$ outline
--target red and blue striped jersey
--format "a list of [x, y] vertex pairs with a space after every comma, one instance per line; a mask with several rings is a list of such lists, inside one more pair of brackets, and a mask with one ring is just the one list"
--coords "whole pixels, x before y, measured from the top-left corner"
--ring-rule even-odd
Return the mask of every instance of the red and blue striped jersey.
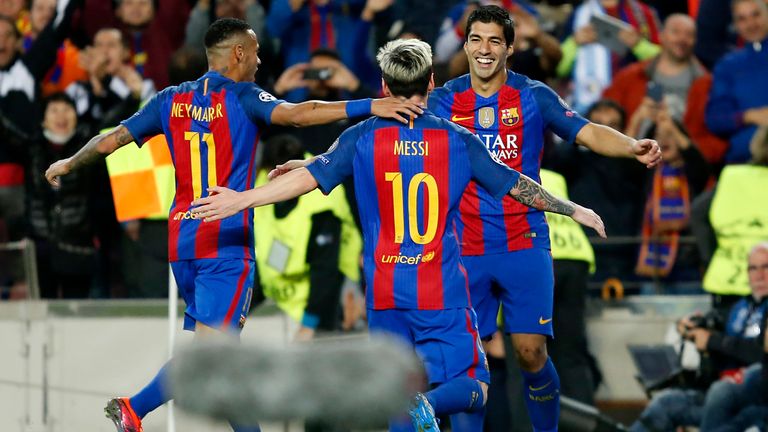
[[252, 83], [237, 83], [214, 71], [210, 71], [198, 80], [167, 88], [159, 93], [138, 112], [122, 123], [139, 144], [154, 135], [165, 134], [176, 171], [176, 194], [169, 212], [169, 261], [212, 258], [254, 259], [253, 213], [252, 208], [220, 221], [204, 223], [191, 217], [190, 204], [194, 199], [208, 195], [207, 188], [218, 184], [240, 192], [254, 187], [254, 160], [260, 133], [270, 122], [272, 110], [281, 102]]
[[[587, 121], [571, 109], [548, 87], [542, 83], [508, 70], [508, 79], [497, 93], [487, 98], [476, 94], [472, 89], [469, 74], [459, 77], [434, 90], [428, 98], [429, 107], [436, 115], [454, 122], [468, 129], [478, 137], [492, 154], [507, 165], [540, 183], [539, 173], [543, 151], [545, 130], [549, 129], [568, 142], [573, 142], [577, 134]], [[527, 207], [506, 195], [501, 201], [495, 199], [477, 183], [471, 182], [460, 203], [461, 218], [457, 227], [461, 240], [463, 255], [480, 255], [513, 251], [535, 247], [549, 248], [549, 231], [542, 211]]]
[[353, 175], [358, 207], [364, 236], [364, 273], [367, 286], [367, 307], [375, 309], [445, 309], [469, 306], [468, 280], [460, 259], [460, 250], [454, 226], [461, 197], [470, 180], [474, 179], [498, 200], [519, 181], [519, 173], [494, 159], [479, 139], [461, 127], [427, 111], [408, 126], [392, 120], [372, 118], [346, 130], [326, 153], [318, 157], [308, 168], [323, 192], [328, 193], [348, 176]]

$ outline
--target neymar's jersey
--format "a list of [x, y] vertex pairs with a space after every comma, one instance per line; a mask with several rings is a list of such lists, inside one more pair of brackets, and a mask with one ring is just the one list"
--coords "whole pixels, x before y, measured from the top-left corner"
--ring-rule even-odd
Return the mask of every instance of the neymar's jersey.
[[[459, 77], [434, 90], [430, 95], [428, 101], [430, 109], [437, 115], [465, 127], [477, 136], [492, 154], [508, 166], [540, 183], [539, 172], [543, 150], [545, 129], [549, 129], [568, 142], [573, 142], [577, 134], [587, 121], [571, 109], [546, 85], [508, 70], [508, 80], [497, 93], [487, 98], [478, 95], [472, 90], [469, 74]], [[461, 217], [458, 226], [463, 255], [478, 255], [507, 252], [535, 247], [549, 248], [549, 231], [542, 211], [527, 207], [507, 196], [498, 201], [480, 185], [472, 181], [462, 199], [460, 206]]]
[[459, 245], [454, 227], [462, 194], [472, 178], [497, 201], [510, 190], [519, 179], [520, 174], [494, 159], [480, 140], [465, 129], [426, 111], [408, 126], [392, 120], [372, 118], [346, 130], [326, 153], [318, 157], [308, 168], [323, 192], [328, 193], [348, 176], [353, 175], [364, 238], [364, 271], [367, 287], [366, 293], [367, 307], [374, 309], [441, 309], [469, 307], [467, 276], [461, 263]]
[[192, 217], [189, 204], [195, 199], [207, 196], [209, 187], [219, 185], [238, 191], [243, 191], [254, 187], [255, 176], [254, 162], [259, 135], [270, 122], [272, 110], [281, 102], [252, 83], [237, 83], [211, 70], [198, 80], [167, 88], [159, 93], [138, 112], [122, 123], [139, 143], [157, 134], [165, 134], [176, 171], [176, 194], [169, 212], [169, 261], [212, 258], [254, 259], [253, 213], [250, 209], [219, 221], [206, 223]]

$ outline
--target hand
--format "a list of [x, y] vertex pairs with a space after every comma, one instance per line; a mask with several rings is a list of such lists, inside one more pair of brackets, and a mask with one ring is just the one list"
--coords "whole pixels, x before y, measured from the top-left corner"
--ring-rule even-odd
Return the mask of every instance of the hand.
[[101, 50], [89, 46], [81, 53], [79, 61], [83, 67], [88, 73], [90, 77], [99, 80], [103, 79], [106, 73], [106, 68], [108, 61], [106, 54]]
[[365, 21], [371, 21], [376, 14], [385, 10], [389, 8], [394, 2], [394, 0], [367, 0], [363, 11], [360, 17]]
[[524, 39], [535, 39], [540, 35], [541, 31], [538, 21], [535, 17], [522, 7], [518, 5], [513, 9], [512, 14], [516, 27], [515, 31], [516, 35]]
[[129, 88], [133, 97], [137, 99], [141, 98], [142, 93], [144, 85], [144, 81], [142, 77], [134, 68], [129, 65], [123, 65], [118, 72], [116, 76], [124, 81]]
[[315, 329], [310, 328], [302, 325], [299, 328], [294, 338], [294, 341], [299, 342], [307, 342], [313, 340], [315, 333]]
[[681, 336], [685, 336], [689, 330], [695, 327], [692, 321], [691, 322], [691, 317], [696, 316], [701, 316], [701, 313], [695, 313], [688, 316], [682, 318], [677, 322], [676, 327], [677, 331]]
[[762, 107], [749, 109], [744, 112], [743, 119], [745, 123], [754, 124], [760, 126], [768, 126], [768, 106], [764, 106]]
[[268, 179], [272, 180], [295, 169], [305, 167], [315, 159], [315, 157], [304, 160], [290, 160], [283, 164], [277, 166], [268, 173]]
[[328, 80], [324, 81], [327, 86], [333, 88], [352, 92], [357, 90], [361, 84], [359, 80], [342, 62], [333, 62], [336, 64], [331, 67], [332, 71], [332, 75]]
[[658, 112], [656, 118], [657, 130], [660, 139], [665, 139], [682, 150], [689, 148], [691, 143], [689, 138], [685, 134], [678, 126], [672, 118], [667, 109], [663, 109]]
[[607, 238], [606, 234], [604, 224], [599, 215], [592, 210], [579, 205], [575, 203], [575, 211], [570, 217], [575, 221], [582, 225], [593, 228], [602, 238]]
[[374, 99], [371, 106], [371, 113], [376, 116], [395, 119], [407, 125], [409, 121], [405, 116], [414, 118], [423, 113], [423, 109], [418, 105], [412, 102], [393, 97], [386, 97], [388, 98]]
[[59, 177], [70, 173], [70, 159], [69, 158], [65, 159], [59, 160], [49, 166], [45, 173], [45, 176], [48, 182], [55, 188], [60, 187], [60, 182]]
[[209, 222], [222, 219], [233, 215], [245, 209], [247, 205], [239, 192], [220, 186], [216, 186], [208, 188], [209, 196], [204, 198], [197, 199], [190, 204], [196, 208], [192, 209], [192, 215], [196, 218], [202, 218], [205, 222]]
[[634, 48], [641, 39], [641, 35], [633, 28], [629, 28], [620, 31], [618, 37], [621, 42], [631, 49]]
[[597, 42], [597, 33], [594, 28], [591, 24], [587, 24], [577, 30], [574, 34], [574, 40], [579, 46]]
[[711, 331], [701, 328], [694, 328], [689, 330], [686, 334], [686, 339], [693, 341], [697, 349], [702, 352], [707, 350], [708, 341], [711, 335]]
[[652, 168], [661, 162], [662, 158], [661, 154], [661, 150], [657, 142], [651, 139], [641, 139], [634, 142], [632, 146], [632, 151], [638, 161], [646, 165], [647, 168]]
[[274, 87], [275, 93], [279, 95], [283, 95], [295, 89], [307, 87], [308, 83], [307, 81], [303, 79], [303, 74], [306, 69], [309, 68], [309, 64], [305, 63], [298, 63], [287, 68], [279, 77]]

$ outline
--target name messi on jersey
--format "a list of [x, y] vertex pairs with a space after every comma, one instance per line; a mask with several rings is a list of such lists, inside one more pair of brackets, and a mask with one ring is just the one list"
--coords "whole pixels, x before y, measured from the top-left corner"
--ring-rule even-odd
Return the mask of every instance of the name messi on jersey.
[[191, 118], [196, 121], [208, 122], [223, 117], [222, 108], [222, 104], [218, 103], [215, 107], [203, 107], [185, 103], [177, 103], [172, 103], [171, 112], [171, 117], [187, 118]]
[[476, 133], [475, 135], [480, 139], [494, 156], [502, 160], [513, 159], [518, 157], [519, 151], [517, 143], [517, 135], [507, 133], [505, 141], [499, 134], [490, 134]]
[[429, 145], [428, 141], [415, 141], [399, 140], [395, 140], [393, 150], [394, 155], [415, 156], [429, 156]]

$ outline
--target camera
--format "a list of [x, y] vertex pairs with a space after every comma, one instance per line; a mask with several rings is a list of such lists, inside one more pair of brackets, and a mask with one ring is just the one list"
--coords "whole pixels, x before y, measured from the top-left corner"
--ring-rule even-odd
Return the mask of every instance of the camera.
[[306, 69], [303, 73], [303, 80], [318, 80], [322, 81], [327, 80], [333, 75], [333, 70], [329, 68], [321, 68], [317, 69], [313, 68], [309, 68], [311, 69]]
[[694, 325], [690, 328], [700, 328], [708, 330], [718, 330], [724, 328], [724, 322], [721, 316], [717, 312], [711, 311], [704, 315], [696, 315], [689, 317], [690, 322]]

